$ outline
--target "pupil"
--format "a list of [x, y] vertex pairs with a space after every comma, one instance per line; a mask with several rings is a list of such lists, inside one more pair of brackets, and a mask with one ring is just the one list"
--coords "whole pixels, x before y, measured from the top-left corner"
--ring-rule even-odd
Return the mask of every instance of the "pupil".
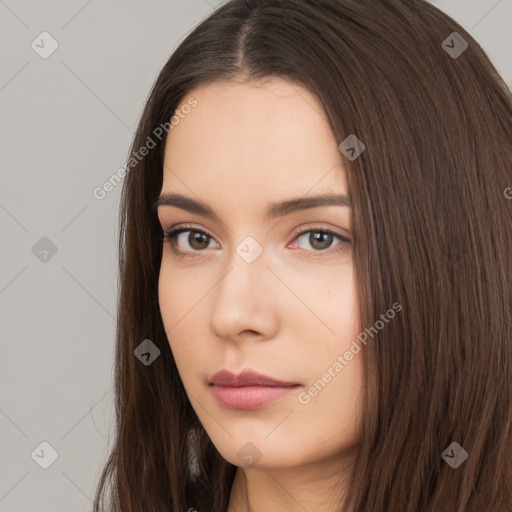
[[[310, 240], [311, 246], [320, 249], [324, 249], [329, 247], [332, 241], [332, 234], [325, 232], [320, 232], [312, 232], [310, 236]], [[316, 246], [316, 242], [320, 242], [320, 244]], [[322, 243], [322, 238], [324, 239]]]
[[189, 242], [191, 246], [197, 249], [202, 249], [207, 247], [208, 245], [208, 237], [205, 235], [201, 233], [197, 232], [191, 232], [189, 236]]

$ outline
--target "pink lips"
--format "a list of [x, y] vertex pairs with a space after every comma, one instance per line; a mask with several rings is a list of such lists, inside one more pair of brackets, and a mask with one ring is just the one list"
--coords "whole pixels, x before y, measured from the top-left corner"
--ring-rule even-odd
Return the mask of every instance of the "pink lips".
[[222, 370], [213, 375], [209, 383], [215, 397], [220, 404], [228, 408], [235, 409], [242, 409], [247, 410], [260, 408], [269, 403], [284, 397], [301, 386], [296, 383], [280, 381], [249, 369], [244, 369], [238, 376], [227, 370]]

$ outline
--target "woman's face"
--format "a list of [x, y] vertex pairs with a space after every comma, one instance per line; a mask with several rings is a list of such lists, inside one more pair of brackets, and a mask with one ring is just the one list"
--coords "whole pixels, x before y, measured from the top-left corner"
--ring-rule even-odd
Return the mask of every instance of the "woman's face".
[[[215, 82], [196, 89], [180, 104], [181, 119], [170, 131], [166, 142], [161, 203], [157, 212], [164, 231], [182, 227], [183, 231], [164, 243], [159, 282], [159, 303], [170, 346], [192, 407], [221, 455], [234, 465], [283, 468], [341, 458], [359, 442], [362, 393], [362, 352], [345, 358], [360, 330], [352, 252], [351, 240], [350, 209], [340, 197], [329, 205], [312, 206], [306, 200], [328, 195], [348, 195], [347, 182], [338, 146], [318, 101], [306, 90], [275, 77], [269, 81], [241, 85]], [[262, 381], [218, 382], [212, 386], [212, 376], [223, 369], [237, 375], [247, 368], [288, 384], [273, 387]], [[164, 202], [162, 195], [179, 194], [188, 199]], [[182, 108], [192, 98], [196, 99], [193, 108]]]

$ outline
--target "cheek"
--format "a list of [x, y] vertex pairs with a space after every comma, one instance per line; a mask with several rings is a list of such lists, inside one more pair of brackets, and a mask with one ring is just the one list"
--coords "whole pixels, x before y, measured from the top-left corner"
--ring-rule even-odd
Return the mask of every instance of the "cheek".
[[[329, 340], [328, 345], [334, 348], [343, 346], [344, 340], [348, 341], [359, 333], [360, 325], [359, 302], [353, 270], [351, 265], [346, 265], [331, 269], [320, 269], [314, 279], [310, 272], [303, 277], [301, 283], [301, 293], [308, 299], [307, 303], [324, 325], [320, 326], [326, 335], [326, 340]], [[316, 282], [316, 287], [311, 288]], [[310, 292], [306, 295], [308, 288]]]
[[[176, 265], [172, 265], [168, 258], [164, 255], [159, 275], [158, 290], [159, 306], [169, 338], [174, 330], [187, 321], [192, 311], [198, 303], [205, 295], [210, 287], [207, 277], [202, 274], [198, 271], [191, 268], [187, 269], [181, 269]], [[164, 251], [169, 249], [164, 247]]]
[[160, 310], [166, 332], [169, 337], [171, 333], [170, 330], [178, 318], [176, 313], [183, 302], [182, 300], [178, 300], [178, 288], [169, 272], [162, 267], [159, 274], [158, 291], [158, 297]]
[[202, 386], [202, 382], [199, 378], [209, 373], [209, 365], [220, 347], [211, 343], [211, 334], [208, 329], [212, 308], [212, 301], [215, 294], [219, 279], [219, 270], [207, 262], [185, 262], [177, 261], [167, 253], [171, 249], [165, 245], [162, 259], [158, 283], [158, 300], [163, 323], [171, 350], [182, 381], [187, 391], [193, 391]]
[[[193, 306], [197, 302], [196, 293], [193, 287], [187, 286], [185, 282], [182, 273], [176, 271], [172, 272], [164, 266], [160, 272], [158, 287], [158, 297], [160, 310], [166, 334], [177, 365], [181, 372], [183, 365], [180, 363], [187, 360], [188, 351], [193, 350], [194, 330], [194, 325], [189, 322]], [[189, 343], [183, 343], [185, 332], [189, 340]]]
[[[338, 416], [345, 418], [347, 427], [355, 427], [347, 417], [354, 418], [353, 414], [356, 410], [363, 380], [363, 355], [364, 347], [357, 343], [357, 337], [361, 331], [358, 295], [352, 270], [346, 268], [344, 272], [337, 272], [332, 274], [333, 279], [326, 284], [318, 293], [311, 297], [312, 303], [324, 325], [316, 322], [316, 331], [323, 334], [312, 337], [313, 324], [309, 328], [310, 338], [315, 340], [314, 344], [309, 344], [301, 357], [310, 361], [308, 375], [309, 379], [308, 386], [312, 386], [311, 401], [307, 408], [310, 413], [326, 418], [331, 418], [335, 424], [334, 418]], [[339, 360], [348, 352], [348, 358]]]

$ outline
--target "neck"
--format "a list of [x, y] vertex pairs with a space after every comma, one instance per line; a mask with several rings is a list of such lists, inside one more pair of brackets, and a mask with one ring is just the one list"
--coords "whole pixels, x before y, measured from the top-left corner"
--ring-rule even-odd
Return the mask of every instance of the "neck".
[[[232, 488], [227, 512], [266, 512], [270, 510], [282, 512], [295, 512], [299, 510], [306, 510], [310, 512], [332, 512], [339, 510], [340, 502], [344, 499], [349, 472], [351, 466], [345, 458], [341, 463], [339, 459], [292, 468], [259, 468], [255, 467], [243, 468], [239, 467], [236, 473]], [[353, 463], [352, 456], [349, 463]]]

